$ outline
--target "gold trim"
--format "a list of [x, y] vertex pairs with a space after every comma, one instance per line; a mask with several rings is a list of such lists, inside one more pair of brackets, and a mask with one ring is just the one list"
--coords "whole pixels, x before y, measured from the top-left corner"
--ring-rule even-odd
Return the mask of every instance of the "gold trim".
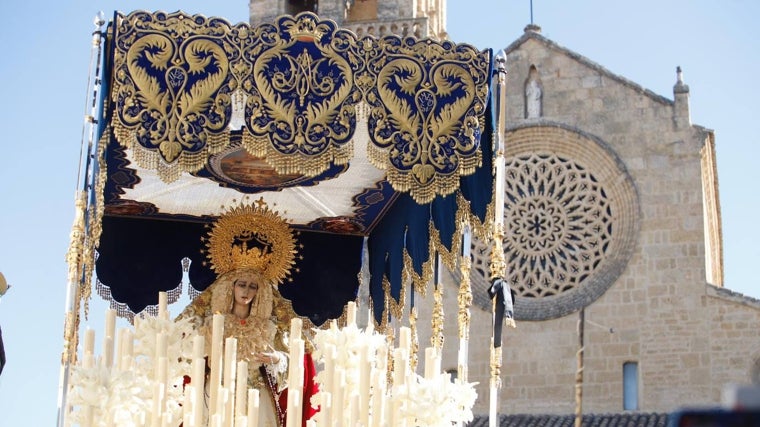
[[497, 389], [501, 389], [501, 377], [502, 355], [502, 347], [495, 347], [491, 344], [490, 359], [490, 366], [491, 382], [495, 385]]
[[469, 339], [470, 322], [471, 318], [470, 308], [472, 305], [473, 298], [472, 294], [470, 276], [472, 262], [470, 257], [462, 257], [460, 264], [460, 272], [461, 280], [458, 292], [457, 300], [458, 302], [458, 316], [459, 338], [462, 339]]
[[409, 363], [411, 372], [416, 372], [419, 360], [419, 340], [417, 323], [418, 317], [418, 312], [416, 307], [412, 307], [409, 314], [409, 324], [411, 335], [411, 343]]
[[443, 283], [437, 283], [433, 293], [433, 299], [434, 301], [431, 322], [431, 345], [436, 348], [439, 354], [443, 347], [445, 338], [444, 329], [444, 322], [443, 291]]

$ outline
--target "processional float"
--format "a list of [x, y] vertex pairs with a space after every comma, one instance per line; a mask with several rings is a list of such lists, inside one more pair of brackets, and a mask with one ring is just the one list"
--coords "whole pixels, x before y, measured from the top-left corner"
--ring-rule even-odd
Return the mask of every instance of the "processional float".
[[[253, 396], [218, 384], [218, 392], [247, 410], [211, 407], [202, 422], [190, 392], [181, 389], [172, 410], [166, 409], [169, 366], [186, 331], [168, 318], [166, 305], [179, 299], [184, 276], [193, 298], [212, 284], [218, 273], [206, 261], [208, 227], [236, 206], [264, 206], [282, 217], [297, 236], [298, 257], [279, 293], [293, 305], [292, 344], [308, 329], [319, 360], [322, 414], [308, 421], [313, 425], [435, 425], [434, 415], [398, 416], [418, 403], [452, 412], [450, 396], [419, 403], [422, 384], [440, 390], [458, 383], [457, 395], [466, 394], [470, 316], [470, 238], [493, 242], [490, 293], [494, 301], [490, 391], [490, 424], [496, 423], [501, 359], [501, 325], [511, 321], [511, 300], [503, 256], [504, 104], [505, 62], [469, 45], [428, 39], [358, 36], [310, 13], [280, 17], [274, 23], [255, 26], [196, 15], [138, 11], [95, 24], [89, 90], [92, 112], [86, 119], [75, 218], [71, 238], [59, 405], [59, 425], [121, 425], [103, 404], [87, 403], [85, 382], [106, 394], [124, 369], [136, 370], [134, 334], [150, 335], [150, 371], [142, 378], [145, 396], [141, 421], [147, 425], [256, 425]], [[458, 371], [455, 383], [440, 379], [440, 354], [444, 336], [441, 270], [459, 271], [458, 306]], [[80, 350], [80, 325], [93, 289], [109, 301], [102, 356], [95, 358], [92, 332], [87, 330]], [[415, 376], [419, 346], [416, 338], [417, 302], [428, 290], [432, 284], [431, 347], [425, 351], [425, 377]], [[358, 379], [353, 392], [337, 393], [334, 383], [340, 362], [352, 364]], [[137, 331], [115, 333], [113, 323], [117, 315], [133, 321]], [[201, 345], [195, 341], [185, 369], [196, 373]], [[363, 330], [357, 327], [356, 308], [369, 317]], [[335, 340], [341, 340], [346, 357], [335, 359]], [[473, 402], [454, 404], [466, 414]], [[225, 364], [225, 383], [236, 369]], [[288, 398], [303, 406], [295, 389]], [[442, 422], [466, 422], [466, 415]], [[292, 416], [287, 425], [300, 425]]]

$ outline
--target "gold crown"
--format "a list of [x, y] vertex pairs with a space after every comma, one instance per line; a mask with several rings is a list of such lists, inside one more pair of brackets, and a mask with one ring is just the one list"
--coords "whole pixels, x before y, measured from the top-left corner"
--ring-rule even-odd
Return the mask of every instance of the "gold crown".
[[318, 18], [314, 15], [309, 13], [304, 14], [300, 14], [293, 19], [295, 20], [284, 25], [287, 27], [286, 32], [290, 34], [291, 38], [296, 39], [302, 38], [304, 37], [313, 39], [318, 43], [326, 33], [326, 29], [318, 22]]
[[213, 224], [205, 242], [207, 257], [211, 264], [211, 268], [219, 275], [238, 269], [252, 269], [258, 271], [264, 280], [274, 285], [279, 285], [288, 277], [294, 264], [297, 251], [295, 237], [288, 223], [275, 211], [270, 210], [261, 197], [254, 205], [242, 203], [222, 214]]

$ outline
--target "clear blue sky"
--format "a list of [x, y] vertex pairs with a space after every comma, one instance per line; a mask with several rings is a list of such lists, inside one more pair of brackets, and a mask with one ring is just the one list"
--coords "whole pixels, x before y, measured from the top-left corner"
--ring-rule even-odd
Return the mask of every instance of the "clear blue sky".
[[[248, 21], [248, 1], [97, 1], [73, 0], [52, 2], [4, 1], [0, 8], [5, 19], [0, 31], [3, 58], [0, 62], [0, 79], [5, 85], [5, 100], [0, 106], [0, 148], [0, 231], [0, 269], [13, 287], [0, 302], [0, 319], [8, 361], [0, 380], [0, 426], [53, 426], [55, 421], [65, 298], [66, 266], [64, 260], [69, 241], [81, 137], [93, 16], [101, 9], [109, 18], [115, 10], [156, 9], [220, 16], [233, 22]], [[756, 267], [760, 259], [760, 228], [754, 218], [760, 211], [757, 186], [760, 181], [760, 133], [756, 128], [760, 114], [760, 90], [757, 80], [760, 75], [760, 2], [749, 0], [643, 0], [622, 2], [605, 0], [534, 0], [534, 19], [546, 37], [671, 100], [676, 66], [680, 65], [691, 91], [691, 111], [693, 123], [715, 130], [724, 237], [725, 283], [728, 288], [760, 298]], [[447, 25], [452, 40], [501, 50], [521, 35], [530, 20], [529, 0], [450, 0]], [[91, 305], [90, 325], [100, 329], [105, 305], [96, 295]], [[181, 309], [169, 307], [175, 315]]]

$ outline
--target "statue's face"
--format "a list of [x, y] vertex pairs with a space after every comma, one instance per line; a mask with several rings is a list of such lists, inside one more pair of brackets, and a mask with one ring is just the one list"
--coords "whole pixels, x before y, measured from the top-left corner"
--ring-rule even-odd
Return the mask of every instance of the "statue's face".
[[234, 291], [233, 289], [235, 303], [241, 305], [250, 305], [257, 293], [258, 289], [258, 283], [256, 282], [254, 277], [248, 276], [242, 276], [234, 281]]

